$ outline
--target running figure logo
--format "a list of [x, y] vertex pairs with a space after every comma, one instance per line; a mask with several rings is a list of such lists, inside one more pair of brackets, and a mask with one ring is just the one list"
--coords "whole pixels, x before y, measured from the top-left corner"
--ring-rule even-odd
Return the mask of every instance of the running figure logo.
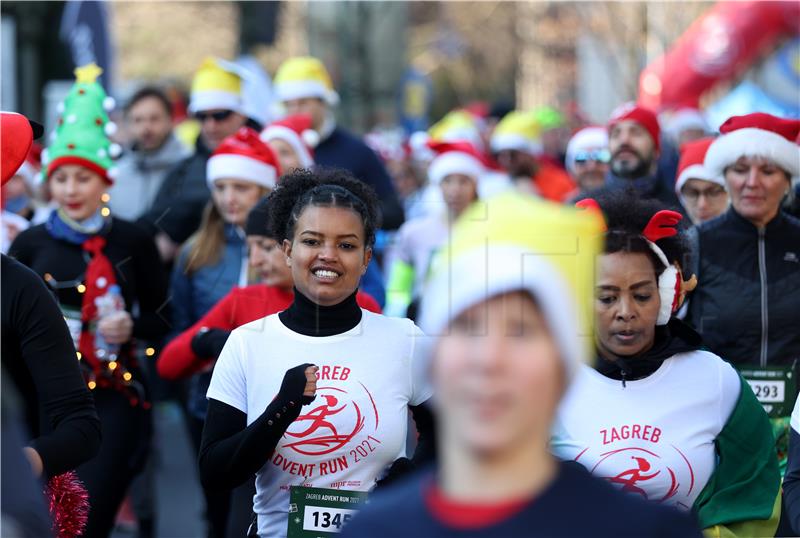
[[606, 478], [609, 482], [620, 485], [623, 492], [634, 493], [638, 493], [647, 499], [647, 492], [635, 484], [647, 481], [652, 479], [659, 475], [661, 471], [657, 471], [651, 474], [643, 474], [651, 469], [651, 465], [644, 457], [631, 456], [631, 460], [635, 460], [637, 468], [627, 470], [620, 473], [615, 476]]
[[[285, 435], [291, 441], [282, 446], [301, 454], [313, 456], [329, 454], [338, 450], [344, 446], [364, 428], [366, 420], [358, 404], [352, 400], [348, 402], [345, 398], [348, 392], [338, 387], [318, 387], [317, 391], [318, 397], [311, 409], [297, 418]], [[352, 428], [348, 427], [344, 432], [340, 431], [343, 424], [352, 424]], [[374, 408], [374, 401], [365, 386], [364, 388]], [[375, 414], [377, 423], [377, 408]]]

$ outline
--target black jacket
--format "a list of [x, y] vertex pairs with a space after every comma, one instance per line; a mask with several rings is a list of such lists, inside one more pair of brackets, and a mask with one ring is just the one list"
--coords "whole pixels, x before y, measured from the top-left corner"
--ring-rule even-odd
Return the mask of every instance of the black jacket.
[[703, 335], [703, 341], [712, 352], [735, 364], [790, 364], [800, 357], [800, 221], [781, 212], [763, 229], [759, 229], [731, 208], [724, 215], [698, 226], [692, 233], [697, 265], [698, 287], [691, 296], [687, 320]]
[[202, 138], [198, 137], [194, 154], [181, 161], [168, 173], [155, 197], [152, 207], [136, 222], [153, 236], [162, 231], [176, 243], [181, 244], [193, 234], [199, 227], [203, 210], [210, 198], [210, 193], [206, 180], [206, 164], [212, 152], [203, 144]]

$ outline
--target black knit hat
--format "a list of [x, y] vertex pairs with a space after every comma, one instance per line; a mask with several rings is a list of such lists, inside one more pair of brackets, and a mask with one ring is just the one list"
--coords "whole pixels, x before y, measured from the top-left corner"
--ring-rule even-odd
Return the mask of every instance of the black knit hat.
[[247, 236], [254, 235], [272, 237], [268, 227], [268, 208], [267, 199], [265, 196], [255, 205], [248, 215], [245, 227], [245, 233]]

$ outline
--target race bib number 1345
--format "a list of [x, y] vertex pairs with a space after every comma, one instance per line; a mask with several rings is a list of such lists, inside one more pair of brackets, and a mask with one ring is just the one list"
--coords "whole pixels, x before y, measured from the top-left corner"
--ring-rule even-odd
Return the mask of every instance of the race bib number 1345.
[[288, 523], [287, 538], [311, 538], [331, 536], [340, 533], [342, 529], [352, 518], [367, 498], [367, 493], [343, 490], [292, 486], [290, 490], [290, 501]]

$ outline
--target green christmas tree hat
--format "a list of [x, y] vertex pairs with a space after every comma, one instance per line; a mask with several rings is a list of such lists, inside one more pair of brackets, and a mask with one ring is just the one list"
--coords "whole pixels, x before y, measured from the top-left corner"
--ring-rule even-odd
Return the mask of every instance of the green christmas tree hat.
[[59, 109], [61, 115], [56, 129], [51, 135], [51, 143], [43, 153], [42, 157], [47, 179], [60, 165], [75, 164], [83, 166], [101, 175], [108, 183], [112, 183], [115, 172], [112, 159], [120, 155], [121, 147], [108, 138], [116, 132], [116, 125], [109, 120], [108, 113], [115, 105], [114, 99], [107, 95], [97, 79], [103, 70], [95, 64], [91, 63], [74, 70], [76, 81]]

